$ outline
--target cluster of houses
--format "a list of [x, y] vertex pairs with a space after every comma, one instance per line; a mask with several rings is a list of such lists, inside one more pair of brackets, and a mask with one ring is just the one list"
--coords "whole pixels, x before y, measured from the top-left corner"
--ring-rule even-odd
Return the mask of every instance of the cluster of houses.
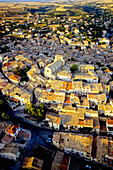
[[64, 150], [65, 153], [70, 153], [75, 154], [78, 156], [92, 160], [93, 160], [96, 162], [103, 163], [112, 167], [113, 163], [113, 141], [112, 137], [102, 136], [94, 136], [86, 134], [65, 133], [63, 132], [54, 132], [53, 137], [53, 143], [56, 147], [61, 149]]
[[[113, 49], [110, 45], [110, 40], [106, 37], [107, 31], [105, 30], [102, 31], [102, 37], [97, 39], [98, 41], [89, 43], [78, 28], [77, 20], [70, 18], [67, 19], [67, 21], [63, 19], [60, 23], [64, 23], [65, 33], [58, 29], [61, 25], [57, 24], [57, 26], [49, 21], [48, 29], [47, 27], [33, 35], [33, 31], [37, 31], [33, 27], [39, 23], [33, 23], [31, 17], [28, 17], [29, 21], [17, 24], [19, 27], [22, 25], [26, 26], [30, 24], [33, 25], [28, 31], [28, 35], [20, 28], [13, 30], [11, 35], [4, 36], [2, 39], [10, 50], [11, 51], [0, 55], [0, 60], [2, 68], [0, 75], [0, 89], [5, 97], [11, 100], [10, 106], [13, 110], [18, 103], [25, 105], [32, 103], [34, 95], [38, 103], [44, 103], [47, 108], [51, 110], [46, 113], [45, 119], [42, 123], [48, 122], [49, 127], [59, 130], [63, 128], [66, 130], [73, 130], [78, 133], [69, 133], [55, 132], [53, 136], [53, 144], [67, 153], [72, 153], [98, 162], [112, 164], [113, 160], [113, 150], [112, 152], [113, 144], [112, 138], [106, 136], [106, 134], [113, 134], [113, 101], [109, 94], [113, 91], [112, 71], [113, 65], [113, 57], [112, 55]], [[20, 154], [19, 149], [21, 148], [25, 148], [31, 137], [30, 132], [15, 125], [5, 123], [1, 123], [0, 127], [2, 135], [0, 146], [0, 157], [17, 160]], [[64, 167], [69, 168], [70, 158], [63, 153], [58, 151], [54, 159], [52, 166], [53, 170], [58, 167]], [[41, 169], [43, 165], [43, 160], [38, 159], [34, 156], [26, 158], [23, 164], [23, 168], [36, 168]], [[21, 77], [15, 74], [15, 69], [18, 68], [24, 70], [28, 68], [26, 74], [28, 78], [28, 81], [21, 81]], [[77, 65], [78, 69], [75, 73], [72, 73], [70, 69], [73, 64]], [[5, 29], [11, 31], [7, 23], [1, 23], [1, 27], [5, 25]], [[10, 36], [20, 37], [25, 39], [18, 39], [14, 41], [11, 40]], [[69, 36], [71, 29], [75, 36], [74, 38], [69, 38]], [[100, 132], [105, 132], [105, 136], [99, 136]], [[80, 134], [85, 131], [86, 132], [91, 132], [91, 134]], [[103, 24], [107, 27], [110, 23], [110, 21]], [[89, 28], [88, 33], [91, 37], [91, 28]], [[98, 135], [96, 136], [92, 135], [95, 131]], [[66, 164], [64, 166], [64, 160], [66, 160]], [[85, 22], [86, 26], [90, 24]], [[99, 21], [97, 21], [98, 26]]]
[[[51, 169], [52, 170], [63, 169], [68, 170], [70, 166], [71, 156], [69, 154], [62, 152], [58, 150], [58, 151], [53, 150], [49, 150], [46, 148], [40, 145], [36, 144], [32, 150], [32, 151], [29, 157], [25, 157], [24, 161], [23, 162], [22, 168], [25, 169], [34, 169], [41, 170], [45, 168]], [[35, 148], [35, 152], [34, 150]]]
[[31, 138], [31, 132], [25, 129], [22, 129], [19, 125], [11, 124], [13, 123], [4, 122], [0, 122], [0, 137], [1, 141], [0, 146], [0, 155], [3, 159], [7, 159], [17, 161], [21, 155], [21, 150], [26, 148], [27, 145]]
[[[34, 61], [32, 64], [31, 59], [28, 59], [22, 55], [17, 56], [13, 60], [9, 57], [4, 57], [2, 65], [3, 74], [1, 74], [0, 83], [0, 87], [3, 94], [7, 96], [12, 100], [16, 102], [20, 102], [22, 105], [29, 104], [33, 101], [33, 92], [34, 90], [35, 97], [38, 102], [46, 104], [48, 108], [54, 107], [58, 114], [50, 113], [46, 114], [46, 119], [51, 127], [58, 129], [62, 126], [68, 129], [72, 128], [76, 129], [83, 128], [89, 128], [94, 131], [100, 132], [100, 127], [99, 120], [100, 116], [109, 116], [106, 120], [106, 130], [108, 133], [112, 133], [111, 129], [111, 125], [113, 112], [113, 108], [112, 99], [109, 98], [109, 93], [111, 89], [112, 92], [112, 81], [108, 84], [97, 82], [101, 80], [95, 71], [95, 67], [90, 64], [78, 64], [78, 69], [75, 73], [71, 73], [70, 70], [71, 64], [68, 63], [67, 58], [60, 54], [61, 55], [56, 55], [54, 61], [50, 64], [44, 67], [44, 75], [41, 74], [41, 68], [40, 70]], [[24, 84], [17, 82], [12, 81], [7, 75], [12, 73], [14, 61], [19, 66], [23, 66], [31, 68], [26, 72], [29, 79], [29, 82], [23, 82]], [[7, 68], [5, 73], [4, 67], [8, 67]], [[16, 105], [12, 105], [12, 109], [13, 107]], [[7, 70], [9, 67], [10, 71]], [[6, 78], [2, 75], [4, 74]], [[18, 63], [21, 62], [21, 64]]]

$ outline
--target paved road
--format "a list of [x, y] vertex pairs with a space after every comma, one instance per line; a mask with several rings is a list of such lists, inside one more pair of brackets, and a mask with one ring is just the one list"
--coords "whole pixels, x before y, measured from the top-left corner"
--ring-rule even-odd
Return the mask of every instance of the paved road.
[[[24, 128], [30, 131], [32, 136], [31, 135], [31, 139], [28, 144], [24, 155], [21, 161], [17, 162], [14, 166], [9, 168], [9, 170], [20, 170], [21, 168], [21, 166], [25, 157], [29, 156], [30, 153], [33, 147], [36, 143], [39, 144], [40, 144], [47, 148], [51, 150], [51, 149], [55, 149], [53, 148], [55, 147], [50, 144], [46, 143], [46, 139], [47, 139], [49, 135], [53, 135], [53, 131], [52, 131], [48, 129], [43, 129], [39, 127], [39, 128], [35, 126], [34, 126], [28, 122], [27, 123], [27, 119], [24, 123], [22, 120], [22, 119], [15, 118], [17, 117], [13, 115], [13, 111], [12, 113], [12, 122], [15, 123], [13, 122], [18, 122], [22, 128]], [[19, 113], [19, 111], [16, 112]], [[21, 114], [21, 111], [20, 112]]]

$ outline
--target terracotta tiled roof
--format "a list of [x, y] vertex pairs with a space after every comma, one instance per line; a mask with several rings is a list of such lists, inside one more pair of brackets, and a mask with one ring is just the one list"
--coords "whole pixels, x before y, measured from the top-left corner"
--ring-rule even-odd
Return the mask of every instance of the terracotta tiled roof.
[[65, 100], [64, 104], [65, 103], [70, 104], [70, 97], [66, 97]]
[[12, 134], [14, 134], [19, 127], [19, 125], [13, 125], [7, 132], [7, 133]]

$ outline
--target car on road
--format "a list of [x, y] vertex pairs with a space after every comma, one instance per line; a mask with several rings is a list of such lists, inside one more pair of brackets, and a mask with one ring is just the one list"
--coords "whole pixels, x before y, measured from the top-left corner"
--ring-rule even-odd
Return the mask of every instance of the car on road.
[[52, 141], [49, 139], [46, 140], [47, 143], [51, 143]]
[[48, 136], [47, 140], [45, 141], [48, 143], [52, 143], [52, 138]]

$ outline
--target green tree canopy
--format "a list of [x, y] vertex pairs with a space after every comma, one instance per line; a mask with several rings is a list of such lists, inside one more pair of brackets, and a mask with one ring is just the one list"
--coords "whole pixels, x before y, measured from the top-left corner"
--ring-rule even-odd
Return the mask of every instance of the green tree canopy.
[[75, 63], [74, 65], [72, 65], [70, 69], [73, 74], [75, 71], [78, 71], [78, 67]]
[[26, 113], [30, 115], [35, 118], [44, 118], [46, 110], [45, 106], [42, 104], [41, 103], [37, 109], [33, 104], [29, 104], [29, 106], [28, 104], [24, 111]]
[[6, 113], [2, 113], [2, 115], [1, 115], [3, 119], [9, 120], [9, 115]]

